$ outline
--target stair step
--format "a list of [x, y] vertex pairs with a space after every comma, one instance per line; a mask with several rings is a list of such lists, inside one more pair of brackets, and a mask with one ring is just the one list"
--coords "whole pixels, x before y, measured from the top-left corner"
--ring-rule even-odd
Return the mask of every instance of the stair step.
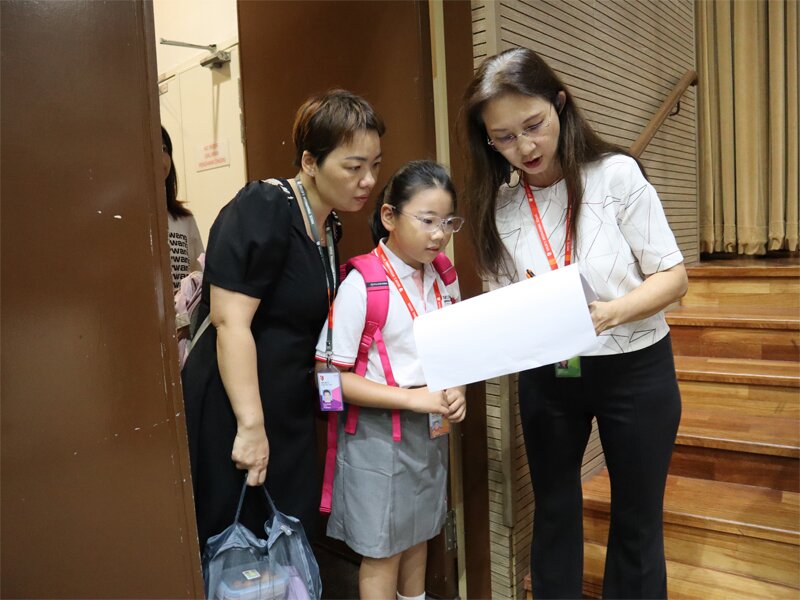
[[800, 364], [792, 361], [783, 361], [744, 359], [696, 356], [675, 356], [675, 366], [678, 379], [684, 381], [703, 381], [723, 383], [738, 383], [754, 385], [773, 386], [800, 388]]
[[[668, 475], [664, 504], [664, 522], [693, 526], [709, 530], [738, 533], [752, 538], [767, 539], [800, 546], [800, 494], [737, 484], [709, 481]], [[610, 488], [608, 471], [605, 469], [583, 485], [584, 506], [592, 510], [607, 511], [610, 506]]]
[[749, 359], [800, 361], [800, 308], [791, 309], [764, 307], [757, 303], [746, 306], [718, 307], [703, 307], [691, 306], [685, 304], [667, 313], [666, 318], [670, 326], [674, 352], [677, 355], [710, 356]]
[[704, 263], [686, 268], [691, 282], [681, 303], [686, 306], [706, 306], [711, 307], [739, 305], [744, 306], [767, 306], [800, 309], [800, 262], [796, 259], [788, 263], [765, 262], [737, 263]]
[[669, 472], [673, 475], [764, 487], [792, 492], [800, 492], [800, 479], [797, 458], [769, 455], [717, 448], [689, 445], [679, 443], [674, 446]]
[[800, 259], [796, 258], [775, 259], [771, 258], [739, 258], [732, 260], [721, 260], [703, 261], [687, 267], [687, 272], [690, 278], [746, 278], [750, 277], [779, 278], [800, 278]]
[[[683, 416], [670, 468], [670, 474], [741, 484], [759, 485], [792, 492], [800, 492], [800, 472], [797, 458], [800, 454], [800, 393], [796, 387], [800, 376], [800, 367], [797, 363], [753, 360], [709, 359], [694, 357], [675, 357], [683, 403]], [[793, 385], [772, 385], [781, 382]]]
[[709, 307], [683, 305], [667, 313], [666, 318], [669, 325], [727, 327], [745, 329], [756, 329], [800, 331], [800, 311], [773, 307], [751, 306]]
[[[800, 573], [797, 568], [800, 563], [800, 547], [792, 544], [752, 538], [734, 533], [721, 532], [684, 525], [665, 523], [665, 553], [667, 559], [681, 562], [697, 567], [719, 570], [800, 589]], [[585, 509], [584, 516], [584, 535], [586, 540], [605, 545], [608, 535], [608, 514]]]
[[755, 278], [750, 278], [738, 281], [721, 279], [713, 279], [697, 280], [693, 278], [690, 282], [687, 292], [681, 301], [681, 305], [696, 307], [730, 307], [740, 305], [768, 307], [791, 309], [797, 309], [800, 305], [800, 284], [798, 280]]
[[[795, 588], [762, 581], [730, 573], [688, 565], [675, 561], [667, 560], [668, 597], [674, 600], [728, 600], [761, 598], [784, 599], [796, 599], [799, 591]], [[586, 542], [584, 546], [584, 595], [591, 598], [600, 598], [606, 555], [606, 549], [604, 545]]]
[[796, 418], [757, 416], [742, 414], [738, 412], [718, 410], [714, 411], [685, 407], [682, 413], [676, 444], [729, 450], [744, 453], [750, 453], [800, 459], [800, 421]]
[[[800, 494], [731, 483], [702, 480], [670, 475], [667, 481], [664, 510], [665, 548], [668, 559], [690, 565], [733, 573], [800, 589], [800, 530]], [[584, 485], [584, 531], [586, 540], [595, 543], [606, 544], [610, 503], [608, 472], [604, 470]]]
[[683, 406], [702, 409], [736, 411], [742, 414], [757, 416], [789, 417], [800, 418], [800, 393], [796, 387], [756, 385], [741, 383], [722, 383], [710, 381], [694, 381], [681, 379], [679, 384]]

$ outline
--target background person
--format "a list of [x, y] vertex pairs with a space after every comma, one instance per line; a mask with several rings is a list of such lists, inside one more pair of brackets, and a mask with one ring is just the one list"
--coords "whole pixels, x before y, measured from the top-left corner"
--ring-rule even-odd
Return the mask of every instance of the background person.
[[178, 290], [181, 280], [193, 271], [203, 270], [197, 259], [204, 251], [202, 240], [196, 222], [192, 213], [182, 202], [177, 199], [177, 177], [172, 158], [173, 145], [170, 137], [165, 128], [161, 125], [162, 141], [162, 163], [164, 171], [168, 216], [168, 239], [170, 250], [171, 273], [173, 290]]

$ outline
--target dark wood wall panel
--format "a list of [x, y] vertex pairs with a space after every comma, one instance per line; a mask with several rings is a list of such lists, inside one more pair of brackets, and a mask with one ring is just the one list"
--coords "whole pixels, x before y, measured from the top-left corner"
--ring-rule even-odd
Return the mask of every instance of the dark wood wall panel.
[[152, 5], [141, 1], [112, 2], [76, 1], [66, 2], [0, 2], [2, 50], [2, 470], [2, 597], [116, 598], [197, 597], [202, 591], [172, 310], [165, 201], [159, 136]]

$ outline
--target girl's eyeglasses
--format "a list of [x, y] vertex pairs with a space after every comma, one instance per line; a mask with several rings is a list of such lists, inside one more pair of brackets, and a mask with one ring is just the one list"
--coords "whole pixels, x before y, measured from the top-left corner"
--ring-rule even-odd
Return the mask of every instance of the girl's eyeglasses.
[[400, 215], [415, 219], [419, 222], [422, 229], [425, 233], [433, 233], [440, 229], [446, 234], [452, 234], [457, 232], [463, 227], [464, 221], [464, 217], [455, 216], [446, 218], [442, 218], [430, 216], [421, 216], [405, 213], [391, 205], [392, 210]]
[[496, 150], [506, 150], [516, 145], [521, 136], [536, 143], [543, 139], [552, 120], [552, 104], [548, 110], [548, 116], [547, 121], [543, 121], [531, 125], [525, 128], [518, 134], [512, 133], [495, 138], [487, 137], [487, 144]]

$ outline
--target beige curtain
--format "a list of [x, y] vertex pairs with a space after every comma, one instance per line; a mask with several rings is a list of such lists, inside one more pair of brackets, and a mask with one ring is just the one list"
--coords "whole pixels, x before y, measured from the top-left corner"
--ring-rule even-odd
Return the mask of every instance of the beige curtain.
[[752, 255], [780, 249], [798, 250], [798, 112], [798, 0], [699, 0], [697, 4], [697, 57], [699, 81], [699, 150], [700, 252], [727, 252]]

